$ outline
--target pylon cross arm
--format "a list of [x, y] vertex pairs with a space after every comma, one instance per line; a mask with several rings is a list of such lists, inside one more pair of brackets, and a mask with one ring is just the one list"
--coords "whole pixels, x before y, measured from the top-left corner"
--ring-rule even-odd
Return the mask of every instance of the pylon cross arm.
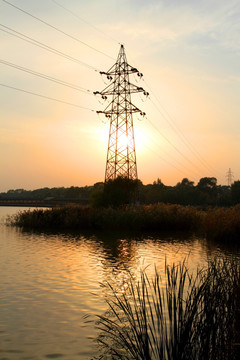
[[125, 74], [140, 73], [137, 68], [132, 67], [132, 66], [128, 64], [127, 63], [125, 67], [121, 69], [121, 67], [117, 66], [116, 67], [117, 63], [115, 65], [106, 72], [101, 71], [100, 73], [101, 75], [112, 76], [112, 77], [121, 74]]

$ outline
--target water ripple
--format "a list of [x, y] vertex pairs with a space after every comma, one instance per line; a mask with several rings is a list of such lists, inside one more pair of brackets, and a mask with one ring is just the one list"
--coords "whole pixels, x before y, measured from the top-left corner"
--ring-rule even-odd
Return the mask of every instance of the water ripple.
[[198, 265], [206, 264], [208, 259], [217, 254], [228, 251], [210, 244], [203, 239], [192, 236], [178, 236], [174, 235], [164, 236], [127, 235], [109, 233], [101, 234], [82, 234], [78, 233], [70, 234], [22, 232], [18, 229], [4, 225], [4, 216], [7, 210], [13, 213], [17, 209], [0, 209], [1, 226], [0, 253], [0, 273], [5, 275], [1, 277], [0, 290], [0, 309], [1, 313], [0, 324], [0, 360], [39, 359], [52, 359], [81, 360], [95, 356], [91, 340], [97, 334], [92, 323], [86, 321], [86, 316], [90, 316], [90, 320], [95, 319], [95, 314], [101, 314], [106, 308], [101, 284], [112, 281], [123, 290], [130, 273], [137, 278], [140, 269], [146, 266], [149, 273], [153, 272], [156, 265], [160, 272], [164, 268], [166, 257], [169, 263], [176, 262], [186, 258], [191, 269], [195, 271]]

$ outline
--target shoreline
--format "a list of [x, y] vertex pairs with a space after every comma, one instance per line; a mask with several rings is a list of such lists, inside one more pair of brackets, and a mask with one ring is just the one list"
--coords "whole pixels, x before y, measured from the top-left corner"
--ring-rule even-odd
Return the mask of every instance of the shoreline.
[[48, 209], [40, 209], [20, 211], [9, 219], [9, 224], [24, 228], [37, 229], [80, 230], [97, 230], [101, 231], [110, 230], [114, 230], [152, 232], [158, 231], [167, 232], [193, 232], [205, 234], [206, 238], [227, 241], [231, 239], [235, 241], [240, 241], [240, 205], [227, 208], [216, 207], [203, 210], [196, 207], [158, 203], [153, 205], [146, 205], [130, 206], [122, 208], [97, 208], [73, 204], [61, 207], [55, 207]]

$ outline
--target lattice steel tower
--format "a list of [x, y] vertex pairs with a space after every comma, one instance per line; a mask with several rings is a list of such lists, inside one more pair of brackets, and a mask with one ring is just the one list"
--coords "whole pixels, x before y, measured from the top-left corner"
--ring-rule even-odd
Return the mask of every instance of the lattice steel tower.
[[226, 175], [228, 186], [231, 186], [233, 181], [233, 177], [234, 177], [232, 172], [230, 168], [229, 169]]
[[144, 89], [129, 82], [130, 75], [136, 73], [140, 79], [143, 75], [135, 68], [128, 64], [123, 44], [121, 46], [116, 63], [106, 72], [100, 72], [101, 76], [105, 74], [110, 83], [102, 92], [95, 91], [94, 94], [100, 94], [103, 100], [107, 100], [107, 96], [112, 96], [111, 101], [104, 111], [97, 111], [97, 113], [103, 113], [106, 117], [110, 119], [110, 125], [108, 145], [105, 178], [105, 182], [111, 179], [115, 179], [119, 176], [128, 178], [129, 179], [137, 179], [137, 169], [135, 145], [133, 122], [133, 113], [140, 113], [141, 116], [145, 116], [145, 113], [132, 104], [131, 99], [131, 94], [142, 92], [146, 97], [148, 94]]

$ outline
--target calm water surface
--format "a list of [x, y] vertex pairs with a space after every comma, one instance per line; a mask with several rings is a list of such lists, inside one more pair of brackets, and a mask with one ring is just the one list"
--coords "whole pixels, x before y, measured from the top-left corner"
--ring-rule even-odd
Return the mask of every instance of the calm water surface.
[[86, 316], [90, 315], [89, 319], [95, 319], [96, 314], [102, 314], [106, 308], [103, 291], [100, 284], [110, 280], [114, 282], [121, 290], [130, 272], [138, 277], [140, 269], [146, 267], [150, 277], [154, 270], [154, 265], [161, 272], [164, 268], [166, 257], [168, 262], [177, 262], [188, 257], [188, 265], [194, 272], [198, 266], [203, 266], [211, 257], [220, 256], [223, 252], [230, 255], [235, 249], [224, 249], [212, 244], [207, 243], [204, 239], [193, 236], [140, 236], [112, 234], [59, 234], [23, 232], [16, 228], [5, 225], [6, 216], [23, 209], [0, 206], [0, 360], [31, 360], [49, 359], [82, 360], [91, 359], [96, 353], [92, 340], [96, 335], [93, 323], [86, 323]]

